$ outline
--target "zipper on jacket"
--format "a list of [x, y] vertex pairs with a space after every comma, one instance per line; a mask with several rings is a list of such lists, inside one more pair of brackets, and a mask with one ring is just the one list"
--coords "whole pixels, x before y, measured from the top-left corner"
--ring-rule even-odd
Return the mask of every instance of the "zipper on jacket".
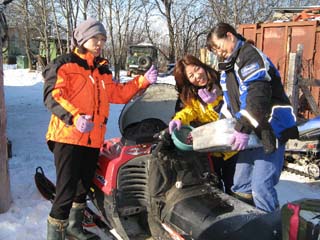
[[[92, 121], [94, 120], [94, 117], [96, 105], [95, 88], [95, 80], [94, 78], [90, 73], [89, 77], [93, 85], [93, 89], [94, 95], [93, 102], [94, 100], [93, 106]], [[93, 70], [91, 70], [91, 73], [93, 73]]]
[[92, 83], [95, 84], [95, 81], [93, 77], [91, 76], [93, 75], [89, 75], [89, 77]]
[[[95, 79], [90, 73], [89, 77], [94, 85], [95, 85], [94, 90], [94, 94], [97, 88], [97, 99], [95, 98], [96, 96], [94, 96], [94, 111], [96, 111], [99, 116], [100, 112], [100, 103], [101, 105], [100, 92], [101, 92], [100, 89], [101, 86], [100, 86], [99, 80]], [[104, 86], [104, 85], [102, 86], [103, 88]], [[92, 71], [93, 73], [93, 70]]]
[[[94, 104], [93, 108], [92, 119], [91, 119], [94, 123], [94, 118], [96, 105], [95, 90], [95, 86], [96, 82], [93, 76], [90, 73], [89, 78], [91, 81], [93, 85], [94, 96], [93, 100], [94, 100], [93, 106]], [[90, 134], [89, 132], [87, 144], [90, 145], [91, 145], [92, 141], [91, 140]], [[91, 73], [93, 73], [93, 69], [91, 69]]]

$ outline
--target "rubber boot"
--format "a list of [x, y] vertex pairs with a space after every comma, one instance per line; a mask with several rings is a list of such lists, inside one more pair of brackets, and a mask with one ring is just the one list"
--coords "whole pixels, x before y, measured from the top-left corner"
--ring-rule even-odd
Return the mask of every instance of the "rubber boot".
[[47, 222], [47, 240], [65, 240], [66, 230], [68, 224], [68, 220], [61, 220], [53, 218], [49, 216]]
[[84, 210], [87, 204], [83, 203], [73, 203], [69, 216], [69, 224], [66, 230], [66, 235], [68, 239], [83, 240], [99, 240], [100, 238], [95, 234], [88, 231], [84, 229], [82, 224], [84, 217]]

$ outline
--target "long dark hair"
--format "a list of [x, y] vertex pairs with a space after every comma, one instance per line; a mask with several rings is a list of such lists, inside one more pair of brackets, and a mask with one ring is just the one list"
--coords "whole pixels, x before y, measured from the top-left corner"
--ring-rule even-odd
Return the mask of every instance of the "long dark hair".
[[206, 47], [207, 45], [208, 50], [212, 50], [213, 45], [212, 41], [212, 37], [215, 36], [219, 39], [223, 39], [227, 38], [227, 33], [229, 32], [235, 36], [237, 38], [241, 40], [246, 41], [246, 40], [241, 34], [237, 33], [236, 29], [228, 23], [220, 22], [210, 30], [207, 36]]
[[176, 62], [174, 70], [174, 75], [176, 83], [175, 87], [179, 94], [180, 99], [186, 104], [190, 103], [191, 99], [195, 99], [198, 98], [197, 91], [199, 87], [193, 85], [189, 80], [185, 70], [187, 65], [193, 65], [198, 66], [204, 69], [206, 73], [208, 78], [208, 82], [206, 86], [205, 86], [210, 92], [214, 87], [220, 89], [219, 80], [219, 73], [208, 65], [203, 63], [199, 59], [192, 55], [185, 55], [184, 57]]

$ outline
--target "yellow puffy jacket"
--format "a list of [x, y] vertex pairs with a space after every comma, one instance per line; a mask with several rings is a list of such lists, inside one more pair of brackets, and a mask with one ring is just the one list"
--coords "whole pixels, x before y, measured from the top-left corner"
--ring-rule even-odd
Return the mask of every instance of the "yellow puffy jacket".
[[205, 106], [200, 101], [196, 99], [192, 99], [188, 105], [185, 105], [183, 109], [176, 113], [173, 119], [179, 119], [183, 125], [189, 125], [191, 122], [196, 121], [202, 123], [208, 123], [213, 121], [217, 121], [219, 118], [219, 114], [213, 109], [216, 107], [220, 104], [223, 98], [224, 97], [220, 96], [212, 103], [210, 103]]
[[[126, 83], [115, 83], [112, 78], [112, 73], [109, 69], [107, 60], [100, 58], [96, 58], [90, 53], [80, 54], [77, 49], [72, 53], [59, 57], [51, 63], [47, 65], [43, 72], [44, 82], [44, 104], [52, 113], [46, 136], [46, 139], [58, 142], [98, 148], [102, 146], [106, 130], [106, 125], [109, 115], [109, 103], [120, 104], [126, 104], [136, 94], [141, 90], [147, 88], [150, 83], [142, 76], [138, 76], [132, 80]], [[89, 133], [82, 133], [76, 129], [75, 123], [77, 119], [81, 114], [90, 115], [93, 117], [94, 128]]]
[[[192, 99], [190, 103], [183, 108], [183, 109], [176, 113], [173, 119], [180, 120], [183, 125], [190, 125], [191, 122], [195, 121], [203, 124], [211, 122], [216, 121], [219, 119], [219, 115], [214, 109], [220, 104], [223, 99], [223, 97], [222, 96], [218, 96], [216, 100], [212, 103], [207, 104], [206, 106], [202, 104], [199, 100], [195, 99]], [[230, 151], [232, 152], [222, 152], [224, 153], [216, 152], [212, 153], [212, 155], [218, 157], [223, 157], [225, 161], [226, 160], [230, 158], [236, 154], [238, 152], [234, 151]]]

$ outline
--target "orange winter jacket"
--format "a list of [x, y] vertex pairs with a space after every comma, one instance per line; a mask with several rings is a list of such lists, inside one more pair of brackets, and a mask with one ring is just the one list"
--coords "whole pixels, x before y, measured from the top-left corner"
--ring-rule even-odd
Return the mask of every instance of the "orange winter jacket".
[[[77, 49], [72, 53], [59, 57], [51, 63], [47, 65], [43, 72], [44, 82], [44, 104], [52, 113], [46, 136], [47, 141], [51, 140], [56, 142], [86, 146], [94, 148], [100, 148], [104, 140], [109, 112], [109, 103], [120, 104], [124, 104], [130, 101], [131, 98], [141, 90], [147, 88], [149, 83], [145, 77], [139, 76], [126, 83], [115, 83], [112, 78], [112, 73], [109, 69], [107, 60], [100, 58], [96, 58], [90, 53], [80, 54]], [[82, 133], [76, 129], [75, 124], [76, 119], [82, 114], [91, 115], [93, 118], [94, 127], [89, 133]]]

